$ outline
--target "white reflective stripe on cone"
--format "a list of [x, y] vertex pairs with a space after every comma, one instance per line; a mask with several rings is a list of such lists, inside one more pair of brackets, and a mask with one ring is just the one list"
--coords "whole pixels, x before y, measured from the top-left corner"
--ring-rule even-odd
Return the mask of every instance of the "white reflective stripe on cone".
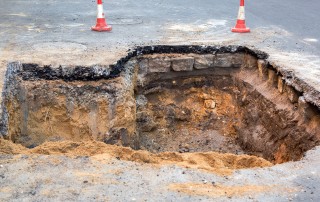
[[245, 10], [244, 6], [240, 6], [238, 15], [238, 19], [241, 20], [245, 20]]
[[98, 13], [97, 11], [97, 18], [104, 18], [103, 7], [103, 5], [99, 4], [98, 3], [97, 9]]

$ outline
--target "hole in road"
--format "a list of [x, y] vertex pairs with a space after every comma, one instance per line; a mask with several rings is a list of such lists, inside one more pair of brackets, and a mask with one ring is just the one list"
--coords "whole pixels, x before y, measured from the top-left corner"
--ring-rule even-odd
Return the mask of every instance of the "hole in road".
[[13, 63], [9, 65], [4, 96], [1, 132], [5, 138], [30, 148], [36, 147], [47, 141], [62, 141], [66, 140], [79, 141], [97, 140], [110, 144], [129, 146], [135, 149], [143, 149], [155, 153], [169, 151], [184, 153], [214, 151], [227, 153], [256, 155], [277, 163], [300, 159], [305, 152], [319, 144], [319, 109], [304, 100], [302, 94], [286, 84], [270, 65], [261, 62], [256, 56], [243, 52], [220, 52], [215, 52], [202, 54], [188, 53], [144, 54], [133, 57], [125, 63], [122, 71], [118, 75], [114, 75], [114, 67], [105, 66], [82, 67], [42, 67], [35, 64], [25, 64]]

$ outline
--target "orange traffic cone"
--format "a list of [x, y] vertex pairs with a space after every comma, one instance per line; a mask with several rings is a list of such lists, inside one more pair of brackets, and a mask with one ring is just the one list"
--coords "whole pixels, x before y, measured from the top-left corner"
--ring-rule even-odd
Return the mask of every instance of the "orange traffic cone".
[[111, 31], [112, 29], [112, 27], [108, 25], [107, 24], [105, 18], [105, 16], [103, 10], [102, 0], [97, 0], [97, 15], [96, 26], [91, 27], [91, 30], [96, 31], [102, 32], [105, 31]]
[[246, 27], [245, 20], [245, 13], [244, 0], [240, 0], [240, 6], [238, 16], [237, 22], [235, 27], [233, 29], [232, 27], [232, 32], [244, 33], [249, 32], [250, 32], [250, 29]]

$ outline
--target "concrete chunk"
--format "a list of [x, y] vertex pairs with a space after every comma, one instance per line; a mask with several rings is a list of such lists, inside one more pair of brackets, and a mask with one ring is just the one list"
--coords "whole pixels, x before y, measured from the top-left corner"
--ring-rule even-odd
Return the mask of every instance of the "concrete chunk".
[[192, 71], [193, 69], [194, 62], [194, 58], [192, 57], [180, 57], [178, 58], [172, 58], [172, 69], [175, 71]]
[[149, 58], [149, 63], [148, 72], [152, 73], [169, 72], [171, 67], [171, 62], [169, 58], [167, 57], [159, 57], [155, 58]]
[[217, 54], [216, 56], [215, 54], [213, 65], [215, 67], [232, 67], [232, 61], [233, 59], [232, 54]]
[[214, 67], [213, 66], [214, 55], [198, 55], [196, 56], [195, 57], [194, 68], [197, 69], [205, 69], [210, 67]]
[[244, 55], [242, 54], [237, 54], [239, 53], [233, 54], [229, 53], [225, 53], [223, 54], [219, 54], [215, 55], [213, 65], [215, 67], [241, 67], [242, 64], [243, 66], [244, 60]]

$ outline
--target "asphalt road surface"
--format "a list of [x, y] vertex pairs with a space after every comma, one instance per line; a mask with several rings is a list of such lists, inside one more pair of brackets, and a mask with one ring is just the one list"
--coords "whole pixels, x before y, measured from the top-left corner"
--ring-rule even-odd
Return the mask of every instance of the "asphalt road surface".
[[[72, 0], [65, 1], [51, 0], [46, 1], [34, 0], [23, 1], [13, 0], [1, 0], [0, 5], [1, 46], [9, 42], [14, 43], [33, 43], [47, 41], [63, 41], [93, 44], [104, 44], [110, 46], [121, 43], [129, 46], [142, 43], [153, 43], [164, 40], [167, 36], [167, 30], [174, 29], [173, 25], [179, 25], [202, 26], [208, 34], [218, 32], [226, 34], [231, 34], [229, 29], [234, 26], [237, 15], [239, 4], [238, 0], [225, 1], [211, 0], [193, 1], [189, 0], [183, 1], [157, 0], [143, 1], [139, 0], [135, 1], [105, 1], [104, 6], [108, 24], [113, 25], [113, 32], [109, 34], [92, 33], [89, 28], [95, 23], [96, 9], [96, 1]], [[288, 50], [295, 48], [302, 48], [304, 44], [300, 44], [304, 41], [308, 44], [307, 50], [319, 52], [320, 48], [319, 44], [320, 36], [319, 32], [320, 24], [316, 22], [319, 15], [320, 3], [315, 0], [305, 2], [297, 0], [285, 0], [281, 1], [270, 0], [266, 1], [246, 1], [246, 15], [247, 25], [252, 28], [254, 34], [264, 27], [267, 31], [276, 27], [283, 30], [299, 44], [288, 44]], [[181, 31], [193, 32], [190, 26]], [[274, 33], [275, 37], [284, 33]]]
[[96, 33], [89, 29], [95, 24], [96, 16], [96, 2], [82, 0], [68, 1], [52, 0], [45, 1], [35, 0], [1, 0], [0, 5], [0, 60], [5, 61], [18, 60], [28, 62], [44, 63], [53, 65], [64, 64], [110, 64], [114, 62], [130, 48], [137, 45], [164, 44], [199, 44], [210, 45], [225, 44], [244, 45], [266, 51], [270, 54], [270, 58], [287, 68], [292, 69], [300, 77], [319, 90], [320, 64], [319, 56], [320, 52], [320, 25], [317, 20], [320, 3], [315, 0], [310, 0], [306, 2], [295, 0], [278, 1], [274, 0], [262, 1], [246, 1], [246, 21], [252, 32], [248, 34], [236, 34], [229, 31], [235, 24], [239, 6], [239, 0], [222, 1], [214, 0], [191, 1], [165, 0], [134, 1], [124, 0], [118, 1], [112, 0], [104, 2], [104, 8], [107, 19], [107, 23], [113, 26], [113, 31], [109, 33]]

